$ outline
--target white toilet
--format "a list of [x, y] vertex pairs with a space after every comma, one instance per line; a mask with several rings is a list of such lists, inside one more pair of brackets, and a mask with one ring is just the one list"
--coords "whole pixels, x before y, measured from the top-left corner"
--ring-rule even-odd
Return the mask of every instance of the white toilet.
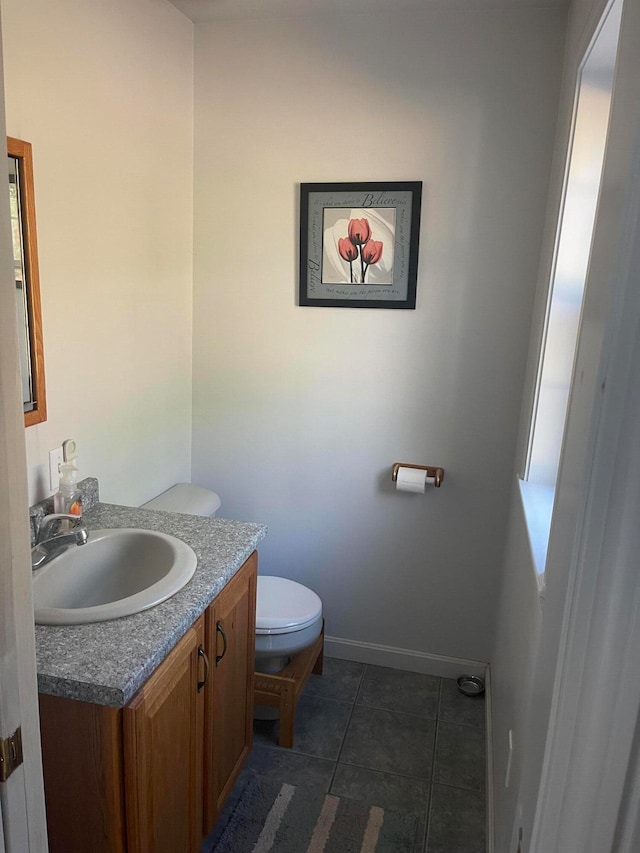
[[221, 500], [216, 493], [204, 488], [187, 483], [177, 483], [170, 488], [153, 499], [142, 505], [143, 509], [158, 510], [210, 517], [214, 517], [221, 505]]
[[256, 619], [256, 671], [270, 673], [278, 672], [285, 667], [291, 656], [313, 644], [320, 635], [322, 628], [322, 602], [317, 594], [303, 585], [291, 580], [273, 576], [259, 576], [257, 588]]
[[[320, 635], [322, 628], [322, 602], [317, 594], [303, 585], [284, 578], [272, 576], [258, 576], [256, 615], [256, 671], [268, 673], [280, 672], [288, 662], [291, 656], [313, 644]], [[221, 504], [219, 496], [212, 491], [186, 483], [179, 483], [145, 504], [143, 508], [211, 517], [215, 516]]]

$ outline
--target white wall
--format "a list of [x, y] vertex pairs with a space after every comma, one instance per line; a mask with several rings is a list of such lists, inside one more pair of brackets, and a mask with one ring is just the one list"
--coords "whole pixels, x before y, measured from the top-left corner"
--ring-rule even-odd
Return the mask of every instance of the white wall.
[[48, 407], [48, 422], [26, 429], [30, 503], [49, 494], [48, 451], [70, 436], [78, 441], [81, 475], [99, 476], [102, 499], [136, 504], [190, 474], [191, 384], [193, 68], [193, 25], [166, 0], [63, 0], [2, 0], [7, 122], [8, 134], [32, 142], [33, 148]]
[[[196, 25], [195, 117], [195, 197], [193, 478], [222, 494], [224, 515], [267, 521], [270, 533], [261, 550], [261, 572], [282, 574], [310, 584], [323, 598], [329, 635], [433, 654], [488, 661], [491, 652], [513, 459], [556, 116], [564, 27], [564, 13], [548, 9], [330, 15]], [[423, 180], [424, 188], [416, 311], [296, 307], [298, 234], [297, 185], [302, 181]], [[447, 470], [443, 487], [424, 496], [393, 493], [389, 474], [394, 460], [441, 465]]]
[[[504, 563], [504, 575], [492, 656], [494, 779], [496, 853], [512, 853], [519, 826], [523, 828], [524, 850], [528, 849], [535, 813], [547, 732], [571, 559], [572, 533], [557, 529], [551, 533], [544, 599], [540, 600], [519, 494], [514, 478]], [[522, 475], [540, 340], [567, 149], [578, 68], [606, 3], [601, 0], [584, 0], [573, 4], [568, 26], [561, 107], [533, 323], [522, 415], [515, 457], [515, 470]], [[569, 531], [575, 530], [577, 506], [585, 484], [568, 476], [558, 486], [555, 514], [565, 522]], [[588, 427], [587, 423], [574, 427], [585, 436], [572, 451], [571, 465], [564, 463], [566, 471], [574, 475], [585, 470], [584, 456]], [[587, 326], [601, 330], [608, 303], [600, 294], [591, 299], [599, 311], [588, 319]], [[508, 761], [508, 730], [513, 732], [513, 750], [509, 786], [505, 788], [505, 773]], [[590, 374], [586, 373], [584, 396], [591, 395]], [[591, 357], [597, 368], [599, 345]]]

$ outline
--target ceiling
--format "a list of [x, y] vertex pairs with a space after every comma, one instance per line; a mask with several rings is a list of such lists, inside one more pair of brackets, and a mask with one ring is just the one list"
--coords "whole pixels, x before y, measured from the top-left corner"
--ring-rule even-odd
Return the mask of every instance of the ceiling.
[[170, 0], [173, 4], [194, 22], [273, 17], [290, 17], [295, 15], [328, 14], [339, 12], [352, 12], [413, 11], [428, 8], [447, 8], [478, 9], [532, 7], [563, 7], [569, 5], [570, 0]]

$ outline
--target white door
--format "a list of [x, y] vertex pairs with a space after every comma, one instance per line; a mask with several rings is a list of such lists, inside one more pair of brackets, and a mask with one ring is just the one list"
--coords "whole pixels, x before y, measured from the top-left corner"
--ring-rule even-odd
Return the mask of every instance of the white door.
[[570, 565], [559, 649], [546, 651], [543, 632], [541, 668], [557, 657], [554, 695], [530, 853], [629, 853], [636, 849], [640, 804], [637, 793], [638, 727], [640, 708], [640, 582], [638, 563], [640, 545], [640, 243], [640, 1], [627, 0], [624, 5], [610, 127], [565, 434], [547, 562]]
[[2, 804], [0, 799], [0, 853], [5, 853], [4, 834], [3, 828], [2, 811]]
[[[0, 787], [1, 830], [0, 853], [46, 853], [47, 847], [38, 717], [37, 691], [27, 509], [28, 499], [26, 475], [24, 429], [21, 396], [8, 198], [8, 178], [5, 168], [3, 186], [7, 203], [0, 203], [0, 737], [6, 738], [21, 727], [24, 761]], [[4, 116], [4, 89], [0, 62], [0, 138], [6, 138]]]

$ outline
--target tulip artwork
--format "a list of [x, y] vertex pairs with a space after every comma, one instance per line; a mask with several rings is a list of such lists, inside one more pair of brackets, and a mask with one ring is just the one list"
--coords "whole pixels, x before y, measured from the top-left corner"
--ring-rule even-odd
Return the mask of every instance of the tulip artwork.
[[[370, 266], [378, 263], [382, 256], [384, 242], [371, 239], [372, 231], [368, 219], [362, 218], [360, 219], [350, 219], [348, 226], [348, 237], [338, 238], [338, 251], [342, 259], [349, 263], [349, 283], [366, 283], [366, 275]], [[353, 263], [360, 258], [360, 278], [358, 278], [358, 271], [354, 270]]]
[[420, 229], [421, 182], [300, 183], [300, 259], [299, 306], [370, 308], [415, 308], [418, 246]]

